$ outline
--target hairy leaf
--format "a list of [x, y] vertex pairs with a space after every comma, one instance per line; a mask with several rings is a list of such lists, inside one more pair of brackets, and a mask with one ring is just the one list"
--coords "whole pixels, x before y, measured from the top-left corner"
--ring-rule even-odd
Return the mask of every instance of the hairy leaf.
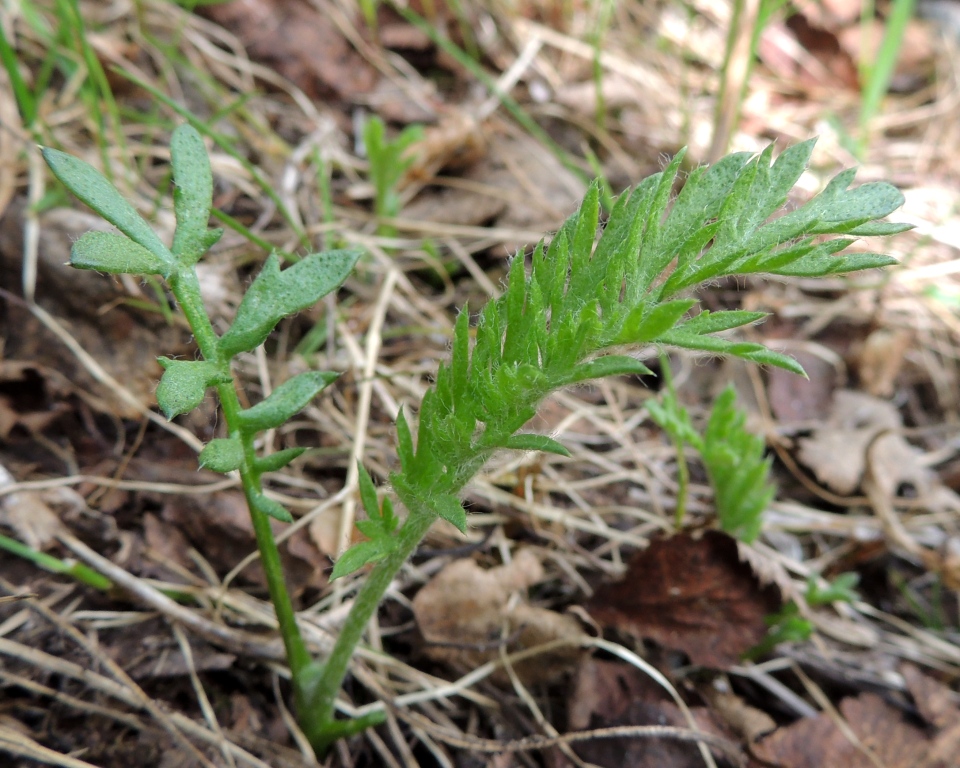
[[275, 253], [269, 256], [262, 270], [244, 295], [232, 325], [219, 341], [219, 352], [228, 359], [241, 352], [253, 350], [263, 342], [282, 318], [311, 306], [340, 285], [353, 268], [360, 255], [358, 250], [337, 250], [309, 255], [281, 272], [278, 258]]
[[281, 450], [263, 457], [257, 458], [254, 463], [254, 467], [258, 472], [263, 473], [276, 471], [285, 467], [309, 449], [305, 447], [295, 447]]
[[566, 457], [570, 457], [570, 452], [559, 442], [547, 436], [534, 434], [517, 434], [510, 437], [504, 445], [505, 448], [522, 451], [538, 451], [552, 453]]
[[240, 412], [240, 422], [246, 429], [257, 431], [279, 427], [299, 412], [320, 392], [340, 376], [336, 373], [313, 371], [297, 375], [280, 385], [266, 398], [255, 406]]
[[125, 235], [151, 253], [160, 261], [168, 265], [164, 274], [170, 274], [175, 266], [175, 258], [150, 227], [113, 185], [98, 171], [84, 161], [52, 148], [43, 148], [42, 153], [44, 160], [57, 178], [76, 196], [104, 219], [115, 226]]
[[230, 383], [230, 378], [221, 371], [217, 365], [203, 361], [180, 361], [162, 357], [157, 360], [165, 370], [157, 389], [156, 395], [159, 406], [168, 419], [172, 419], [176, 416], [193, 410], [202, 403], [207, 389], [219, 383]]
[[174, 208], [177, 223], [171, 250], [182, 265], [194, 265], [201, 257], [221, 236], [223, 230], [207, 230], [212, 202], [213, 181], [209, 158], [199, 133], [189, 123], [183, 123], [174, 130], [171, 140], [171, 159], [176, 186], [174, 192]]
[[578, 365], [567, 378], [566, 383], [573, 384], [589, 380], [619, 375], [635, 375], [642, 376], [654, 374], [646, 365], [632, 357], [621, 355], [609, 355]]
[[704, 437], [703, 460], [713, 488], [718, 517], [723, 530], [748, 543], [753, 541], [760, 532], [763, 512], [775, 495], [776, 487], [769, 479], [771, 459], [764, 459], [765, 445], [763, 438], [749, 432], [745, 427], [746, 415], [735, 407], [735, 390], [729, 385], [715, 401]]
[[82, 269], [89, 269], [116, 274], [156, 274], [168, 278], [173, 265], [159, 258], [124, 235], [99, 231], [91, 231], [82, 235], [72, 246], [70, 262], [71, 266]]
[[210, 441], [199, 454], [199, 466], [216, 472], [227, 473], [241, 468], [244, 462], [244, 450], [240, 438], [218, 438]]
[[[803, 374], [796, 360], [758, 344], [715, 335], [762, 321], [765, 313], [733, 310], [710, 313], [684, 292], [722, 276], [762, 272], [778, 274], [831, 274], [885, 265], [887, 257], [840, 253], [849, 243], [848, 234], [902, 231], [902, 227], [872, 221], [891, 212], [903, 198], [894, 188], [884, 184], [849, 189], [853, 174], [842, 173], [807, 205], [774, 219], [810, 158], [813, 141], [786, 150], [775, 159], [772, 147], [755, 156], [743, 153], [726, 157], [710, 168], [692, 171], [674, 202], [670, 199], [680, 175], [681, 154], [663, 172], [650, 177], [618, 198], [595, 247], [600, 195], [597, 184], [590, 187], [578, 211], [565, 222], [547, 248], [541, 243], [533, 250], [529, 270], [519, 255], [511, 263], [504, 294], [480, 309], [475, 344], [470, 350], [466, 310], [456, 321], [451, 364], [441, 366], [420, 407], [416, 441], [405, 417], [398, 418], [400, 470], [390, 477], [402, 499], [419, 499], [436, 514], [441, 505], [461, 519], [452, 501], [492, 452], [504, 446], [543, 450], [554, 447], [539, 436], [517, 434], [545, 396], [559, 387], [601, 376], [650, 373], [644, 365], [628, 355], [610, 355], [617, 347], [650, 343], [729, 355]], [[682, 413], [657, 413], [666, 425], [693, 440], [697, 436]], [[747, 494], [761, 492], [744, 480], [741, 489]], [[821, 234], [842, 236], [818, 242]]]
[[251, 497], [251, 502], [258, 511], [281, 522], [290, 523], [295, 522], [289, 511], [279, 503], [261, 494], [256, 494]]

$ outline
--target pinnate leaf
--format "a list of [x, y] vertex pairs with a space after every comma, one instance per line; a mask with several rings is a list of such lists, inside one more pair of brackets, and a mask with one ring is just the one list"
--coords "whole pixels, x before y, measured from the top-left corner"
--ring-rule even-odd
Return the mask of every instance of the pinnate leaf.
[[747, 416], [735, 407], [735, 390], [729, 385], [715, 401], [704, 437], [703, 460], [713, 487], [718, 518], [722, 529], [739, 539], [748, 543], [753, 541], [760, 532], [763, 512], [775, 495], [776, 487], [769, 479], [771, 460], [764, 458], [765, 446], [763, 438], [748, 431], [745, 426]]
[[297, 375], [280, 385], [266, 398], [255, 406], [240, 412], [240, 421], [245, 429], [257, 431], [275, 428], [281, 426], [302, 409], [320, 392], [339, 377], [338, 373], [312, 371]]
[[219, 341], [220, 354], [228, 358], [241, 352], [252, 350], [264, 342], [281, 318], [311, 306], [340, 285], [352, 270], [361, 253], [357, 250], [337, 250], [309, 255], [281, 272], [277, 254], [270, 254], [262, 270], [244, 295], [232, 325]]

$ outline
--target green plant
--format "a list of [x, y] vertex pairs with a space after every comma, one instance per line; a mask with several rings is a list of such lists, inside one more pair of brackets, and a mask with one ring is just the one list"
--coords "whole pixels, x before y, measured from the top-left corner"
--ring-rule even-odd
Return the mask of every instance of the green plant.
[[688, 471], [683, 450], [685, 445], [694, 448], [701, 456], [713, 490], [716, 510], [721, 529], [748, 543], [754, 540], [760, 532], [763, 511], [775, 495], [776, 488], [769, 478], [772, 461], [764, 458], [765, 446], [763, 438], [749, 432], [745, 426], [746, 414], [735, 407], [735, 392], [732, 386], [727, 386], [714, 402], [705, 432], [701, 435], [694, 427], [687, 410], [680, 405], [670, 379], [668, 366], [665, 359], [662, 367], [666, 375], [667, 388], [661, 402], [651, 401], [646, 405], [651, 417], [671, 437], [677, 450], [679, 488], [675, 522], [679, 528], [684, 518]]
[[[415, 159], [407, 150], [424, 136], [420, 125], [407, 126], [395, 139], [386, 140], [386, 126], [380, 117], [372, 116], [365, 124], [363, 133], [364, 143], [369, 161], [369, 174], [375, 190], [374, 207], [375, 213], [380, 219], [392, 218], [398, 215], [400, 208], [400, 198], [398, 192], [398, 184]], [[378, 227], [378, 234], [385, 236], [392, 236], [396, 234], [395, 228], [382, 222]]]
[[[753, 647], [744, 655], [748, 658], [758, 658], [770, 652], [779, 644], [785, 642], [801, 642], [807, 640], [813, 634], [814, 626], [812, 621], [802, 615], [799, 606], [792, 600], [785, 604], [779, 612], [765, 617], [765, 621], [769, 628], [767, 635], [758, 645]], [[819, 579], [815, 574], [811, 574], [807, 581], [805, 600], [809, 607], [818, 607], [838, 602], [854, 602], [860, 598], [853, 588], [859, 583], [859, 575], [855, 573], [842, 573], [832, 582], [828, 582], [824, 588], [820, 586]]]
[[196, 130], [186, 123], [175, 130], [171, 142], [171, 158], [176, 186], [174, 204], [177, 226], [169, 249], [105, 177], [86, 163], [52, 148], [43, 149], [43, 157], [54, 174], [68, 189], [122, 233], [90, 232], [80, 237], [72, 246], [71, 263], [74, 267], [110, 272], [162, 276], [185, 314], [203, 358], [194, 362], [159, 358], [165, 371], [157, 390], [158, 404], [169, 419], [197, 408], [211, 386], [217, 390], [229, 437], [212, 440], [199, 455], [200, 465], [221, 472], [239, 471], [250, 512], [271, 599], [276, 612], [293, 678], [296, 704], [301, 716], [308, 717], [310, 702], [304, 683], [311, 673], [312, 662], [299, 629], [284, 579], [278, 549], [269, 525], [270, 517], [291, 523], [289, 511], [263, 493], [262, 474], [283, 468], [304, 450], [297, 448], [257, 457], [253, 444], [257, 433], [282, 425], [336, 379], [336, 374], [316, 371], [301, 374], [278, 386], [270, 396], [248, 409], [241, 408], [230, 362], [237, 354], [257, 348], [283, 317], [310, 306], [341, 284], [359, 258], [359, 251], [341, 250], [307, 256], [282, 272], [276, 255], [271, 255], [241, 301], [234, 322], [223, 335], [217, 336], [203, 305], [195, 264], [221, 236], [222, 230], [208, 230], [213, 188], [211, 169], [203, 142]]
[[[880, 109], [881, 104], [888, 91], [909, 23], [915, 12], [916, 0], [892, 0], [889, 15], [886, 20], [883, 37], [874, 59], [870, 61], [865, 53], [871, 48], [865, 44], [861, 47], [864, 52], [858, 63], [862, 92], [859, 120], [859, 136], [853, 148], [854, 155], [859, 159], [863, 159], [869, 142], [870, 126]], [[870, 40], [871, 26], [875, 18], [874, 3], [870, 0], [866, 5], [861, 22], [861, 35], [864, 41]]]
[[796, 361], [759, 345], [721, 338], [714, 334], [761, 321], [765, 314], [738, 310], [694, 313], [698, 301], [684, 296], [692, 288], [723, 276], [760, 273], [818, 276], [892, 264], [890, 257], [873, 254], [839, 254], [856, 236], [902, 232], [906, 226], [876, 222], [902, 204], [902, 195], [887, 183], [875, 183], [848, 190], [854, 171], [841, 172], [813, 201], [770, 222], [810, 159], [812, 140], [786, 150], [773, 163], [771, 147], [756, 157], [743, 152], [692, 172], [670, 205], [683, 153], [666, 168], [619, 197], [597, 243], [600, 191], [596, 184], [549, 244], [535, 247], [528, 270], [523, 256], [513, 259], [505, 293], [480, 309], [473, 346], [466, 307], [455, 322], [451, 362], [440, 366], [434, 386], [423, 396], [415, 431], [401, 410], [397, 420], [399, 467], [390, 477], [394, 493], [408, 512], [402, 523], [389, 497], [380, 501], [371, 477], [360, 467], [360, 496], [368, 518], [360, 525], [368, 540], [347, 551], [336, 564], [334, 577], [373, 563], [331, 653], [322, 663], [309, 660], [285, 587], [267, 516], [287, 517], [286, 511], [261, 493], [260, 476], [293, 460], [296, 450], [257, 458], [251, 444], [255, 432], [282, 424], [334, 378], [315, 371], [293, 379], [260, 404], [241, 411], [229, 367], [230, 357], [259, 345], [281, 317], [307, 306], [342, 281], [358, 256], [349, 250], [314, 255], [283, 272], [272, 255], [243, 299], [232, 327], [217, 338], [203, 309], [193, 265], [218, 235], [205, 229], [210, 205], [210, 170], [198, 133], [183, 125], [174, 132], [172, 147], [177, 231], [169, 250], [102, 176], [82, 162], [50, 149], [43, 152], [55, 175], [124, 234], [90, 233], [77, 240], [71, 258], [76, 267], [163, 275], [184, 310], [205, 360], [190, 362], [163, 360], [167, 369], [157, 397], [169, 417], [196, 407], [208, 386], [217, 387], [230, 437], [210, 443], [200, 455], [201, 463], [221, 471], [240, 470], [293, 675], [297, 713], [307, 738], [320, 755], [337, 739], [379, 720], [376, 714], [360, 722], [335, 719], [335, 703], [353, 653], [390, 582], [438, 517], [464, 530], [468, 522], [458, 494], [494, 452], [503, 449], [567, 452], [552, 437], [520, 432], [545, 396], [559, 388], [610, 375], [650, 373], [647, 367], [624, 351], [643, 345], [670, 345], [735, 356], [803, 373]]

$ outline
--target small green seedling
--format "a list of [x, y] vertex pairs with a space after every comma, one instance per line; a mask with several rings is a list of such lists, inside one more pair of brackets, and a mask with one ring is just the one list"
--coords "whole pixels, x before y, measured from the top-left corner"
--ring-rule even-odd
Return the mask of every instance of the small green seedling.
[[[813, 201], [774, 219], [810, 158], [813, 140], [787, 149], [774, 161], [771, 147], [756, 156], [740, 152], [690, 174], [676, 200], [670, 200], [684, 153], [680, 152], [665, 170], [618, 197], [598, 241], [600, 189], [596, 184], [549, 244], [538, 243], [528, 263], [521, 255], [512, 261], [504, 294], [481, 307], [472, 344], [471, 315], [464, 307], [454, 326], [451, 362], [441, 365], [412, 426], [402, 410], [397, 420], [399, 466], [389, 480], [407, 515], [396, 515], [392, 499], [380, 501], [371, 477], [360, 471], [360, 497], [368, 518], [360, 527], [368, 539], [344, 553], [334, 569], [337, 578], [373, 562], [328, 658], [312, 662], [298, 628], [267, 518], [291, 519], [284, 508], [263, 494], [260, 476], [288, 464], [300, 449], [257, 457], [252, 443], [257, 432], [282, 425], [334, 379], [334, 374], [311, 372], [290, 380], [260, 404], [241, 409], [229, 360], [261, 344], [281, 317], [309, 306], [342, 282], [360, 255], [353, 250], [314, 254], [282, 272], [272, 255], [242, 300], [234, 323], [221, 337], [216, 334], [203, 307], [194, 265], [220, 234], [206, 230], [212, 187], [210, 168], [200, 136], [187, 125], [175, 130], [171, 146], [177, 227], [169, 249], [109, 183], [89, 165], [54, 150], [43, 150], [48, 165], [67, 187], [121, 232], [86, 234], [75, 243], [71, 259], [75, 266], [106, 271], [156, 274], [165, 278], [194, 332], [203, 361], [162, 360], [166, 370], [158, 392], [159, 405], [170, 418], [197, 406], [207, 388], [217, 389], [229, 436], [212, 442], [201, 452], [200, 463], [220, 471], [240, 472], [292, 674], [297, 715], [304, 733], [320, 756], [337, 740], [384, 719], [381, 712], [356, 721], [335, 718], [336, 701], [354, 651], [392, 580], [436, 520], [443, 518], [464, 531], [468, 518], [459, 498], [464, 487], [493, 454], [504, 449], [568, 454], [556, 439], [522, 431], [544, 398], [557, 389], [610, 375], [651, 373], [629, 350], [651, 345], [683, 347], [803, 372], [795, 360], [756, 344], [719, 337], [715, 334], [761, 321], [764, 312], [701, 310], [689, 291], [721, 277], [759, 273], [814, 277], [894, 264], [886, 255], [840, 252], [858, 236], [900, 233], [908, 226], [877, 222], [903, 204], [901, 194], [885, 182], [848, 189], [855, 171], [843, 171]], [[716, 423], [703, 439], [706, 465], [740, 473], [738, 451], [749, 453], [747, 479], [758, 475], [756, 449], [744, 437], [729, 395], [715, 410]], [[766, 494], [762, 484], [742, 481], [744, 489]]]
[[821, 586], [816, 575], [812, 575], [808, 578], [805, 599], [809, 606], [816, 607], [827, 605], [838, 602], [853, 603], [860, 599], [859, 594], [854, 589], [859, 584], [860, 576], [854, 572], [847, 572], [838, 575], [832, 582], [827, 582], [825, 586]]
[[668, 386], [661, 402], [651, 401], [647, 406], [652, 419], [669, 434], [677, 449], [678, 473], [680, 480], [676, 518], [678, 527], [682, 526], [688, 474], [683, 448], [689, 445], [700, 454], [714, 492], [715, 506], [721, 529], [744, 542], [752, 542], [760, 532], [763, 512], [775, 495], [776, 488], [769, 478], [772, 460], [764, 457], [765, 447], [763, 438], [749, 432], [745, 426], [746, 414], [735, 407], [735, 392], [732, 386], [727, 386], [714, 402], [706, 430], [702, 435], [694, 428], [687, 410], [681, 406], [669, 378], [669, 370], [665, 363]]
[[[765, 617], [765, 621], [769, 628], [767, 636], [756, 646], [748, 651], [745, 656], [752, 659], [764, 656], [782, 642], [802, 642], [813, 636], [814, 624], [800, 613], [800, 609], [796, 602], [791, 600], [777, 613]], [[833, 582], [828, 582], [825, 587], [820, 587], [818, 576], [812, 575], [808, 578], [805, 600], [809, 607], [819, 607], [839, 602], [853, 603], [859, 599], [859, 595], [853, 589], [859, 582], [859, 575], [853, 572], [840, 574]]]
[[[363, 134], [364, 144], [369, 162], [369, 174], [375, 190], [374, 209], [376, 216], [381, 219], [395, 218], [400, 212], [400, 200], [398, 185], [404, 174], [415, 163], [415, 158], [406, 151], [423, 137], [423, 129], [417, 125], [407, 126], [395, 139], [386, 140], [386, 126], [380, 117], [372, 116], [365, 124]], [[389, 237], [396, 234], [396, 230], [388, 224], [378, 225], [378, 234]]]

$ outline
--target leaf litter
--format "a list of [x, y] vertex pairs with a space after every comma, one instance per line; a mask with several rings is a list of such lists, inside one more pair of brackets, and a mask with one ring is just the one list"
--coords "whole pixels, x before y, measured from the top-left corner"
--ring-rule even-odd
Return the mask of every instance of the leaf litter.
[[[369, 638], [374, 649], [356, 663], [349, 705], [362, 707], [384, 690], [443, 726], [504, 739], [617, 722], [690, 724], [637, 667], [577, 651], [516, 661], [517, 678], [456, 679], [474, 668], [502, 669], [503, 658], [548, 637], [582, 644], [591, 632], [579, 606], [618, 597], [614, 636], [653, 661], [688, 702], [700, 729], [742, 741], [744, 759], [773, 754], [786, 765], [936, 764], [956, 755], [957, 618], [953, 590], [960, 581], [957, 514], [937, 468], [952, 455], [958, 404], [955, 260], [958, 118], [952, 69], [945, 67], [934, 91], [910, 91], [930, 57], [927, 38], [909, 45], [921, 64], [906, 60], [866, 157], [865, 179], [887, 177], [907, 190], [907, 209], [921, 236], [901, 234], [892, 249], [912, 258], [882, 286], [871, 277], [812, 286], [801, 281], [735, 287], [789, 325], [785, 338], [831, 361], [821, 372], [803, 360], [820, 391], [809, 396], [798, 379], [780, 396], [776, 370], [761, 378], [758, 402], [797, 401], [792, 415], [777, 407], [764, 432], [781, 439], [829, 501], [778, 467], [781, 488], [757, 547], [737, 553], [725, 542], [701, 561], [695, 553], [716, 534], [668, 538], [677, 471], [672, 450], [642, 414], [648, 389], [629, 379], [564, 393], [550, 402], [549, 431], [571, 448], [570, 460], [528, 455], [498, 459], [474, 488], [469, 539], [438, 527], [427, 543], [438, 554], [404, 571]], [[287, 322], [263, 352], [241, 358], [242, 376], [265, 393], [304, 369], [287, 358], [315, 324], [328, 334], [305, 353], [313, 368], [348, 371], [330, 401], [317, 401], [274, 445], [311, 448], [272, 490], [291, 498], [319, 537], [292, 536], [287, 545], [310, 641], [323, 649], [350, 594], [326, 585], [357, 423], [369, 423], [364, 460], [383, 477], [396, 462], [389, 436], [397, 406], [415, 403], [449, 344], [450, 308], [471, 291], [496, 289], [508, 252], [554, 228], [578, 197], [578, 182], [551, 151], [511, 125], [476, 80], [423, 34], [383, 9], [381, 39], [341, 5], [272, 3], [209, 5], [203, 18], [152, 0], [137, 15], [80, 2], [96, 55], [177, 94], [192, 108], [233, 105], [218, 124], [232, 143], [214, 148], [217, 205], [278, 250], [296, 250], [299, 236], [237, 157], [256, 165], [313, 235], [367, 245], [373, 259], [347, 287], [358, 298], [329, 323], [321, 309]], [[36, 298], [113, 377], [113, 384], [65, 348], [24, 306], [5, 300], [3, 363], [38, 372], [0, 379], [3, 432], [0, 461], [17, 480], [47, 484], [3, 489], [4, 506], [40, 502], [0, 531], [68, 559], [57, 531], [75, 532], [135, 576], [141, 598], [101, 595], [4, 556], [5, 593], [34, 592], [72, 624], [131, 661], [148, 641], [143, 670], [176, 656], [177, 676], [140, 678], [148, 696], [173, 705], [173, 723], [219, 764], [305, 765], [279, 715], [269, 669], [272, 618], [252, 566], [230, 572], [254, 548], [227, 483], [195, 472], [191, 450], [171, 433], [135, 423], [155, 397], [155, 349], [193, 351], [151, 286], [68, 272], [61, 267], [72, 240], [91, 225], [60, 206], [31, 219], [21, 185], [4, 212], [0, 248], [3, 290], [20, 294], [22, 256], [38, 232]], [[633, 3], [604, 37], [596, 83], [593, 22], [539, 5], [516, 15], [437, 4], [436, 13], [455, 40], [480, 46], [505, 90], [578, 157], [587, 144], [601, 156], [607, 178], [626, 185], [688, 143], [695, 163], [704, 157], [728, 6], [703, 4], [698, 13]], [[0, 750], [35, 757], [40, 747], [96, 765], [186, 765], [189, 751], [165, 735], [128, 682], [69, 666], [79, 647], [19, 601], [1, 605], [7, 711]], [[825, 169], [851, 163], [843, 142], [820, 118], [855, 112], [858, 17], [838, 0], [824, 18], [805, 5], [790, 24], [774, 22], [765, 30], [734, 148], [757, 151], [774, 136], [796, 141], [825, 132], [801, 189], [812, 193]], [[373, 110], [400, 127], [408, 120], [436, 120], [408, 188], [401, 243], [376, 240], [363, 194], [364, 159], [351, 149], [362, 110]], [[760, 665], [742, 661], [766, 611], [803, 597], [807, 577], [828, 578], [852, 570], [863, 574], [862, 601], [803, 611], [819, 630], [812, 642], [785, 644]], [[442, 764], [481, 759], [422, 730], [401, 728], [345, 746], [342, 764]], [[147, 212], [164, 182], [150, 124], [118, 134], [106, 122], [95, 139], [125, 149], [105, 157]], [[246, 645], [192, 645], [190, 664], [165, 621], [145, 622], [142, 600], [160, 587], [190, 591], [190, 616]], [[618, 765], [703, 764], [697, 749], [633, 737], [583, 745], [580, 758]], [[247, 240], [231, 231], [212, 255], [221, 331], [238, 303], [238, 286], [257, 272]], [[388, 271], [398, 270], [369, 406], [355, 399], [370, 308]], [[74, 90], [45, 103], [58, 147], [100, 160]], [[11, 25], [25, 71], [36, 71], [46, 41], [18, 16]], [[693, 467], [690, 526], [711, 524], [711, 494]], [[680, 357], [678, 380], [727, 378], [727, 370]], [[135, 113], [146, 93], [110, 72], [115, 96]], [[842, 388], [874, 396], [872, 416], [858, 425]], [[643, 554], [675, 565], [652, 582], [632, 575]], [[3, 131], [4, 179], [29, 180], [23, 157], [11, 153]], [[206, 719], [189, 680], [190, 667], [215, 702], [216, 725]], [[165, 69], [158, 43], [174, 41], [181, 58]], [[733, 711], [767, 714], [760, 725], [736, 726]], [[4, 123], [26, 135], [1, 88]], [[696, 584], [686, 569], [693, 559], [717, 584]], [[211, 438], [219, 426], [204, 416], [188, 425]], [[146, 170], [146, 183], [127, 181], [131, 157]], [[686, 611], [669, 611], [671, 588], [687, 596]], [[55, 701], [46, 731], [31, 714]], [[331, 185], [332, 218], [324, 215], [322, 175]], [[191, 470], [174, 476], [156, 470], [180, 462]], [[467, 593], [452, 605], [445, 584]], [[694, 411], [716, 393], [691, 396]], [[237, 13], [236, 27], [212, 14]]]

